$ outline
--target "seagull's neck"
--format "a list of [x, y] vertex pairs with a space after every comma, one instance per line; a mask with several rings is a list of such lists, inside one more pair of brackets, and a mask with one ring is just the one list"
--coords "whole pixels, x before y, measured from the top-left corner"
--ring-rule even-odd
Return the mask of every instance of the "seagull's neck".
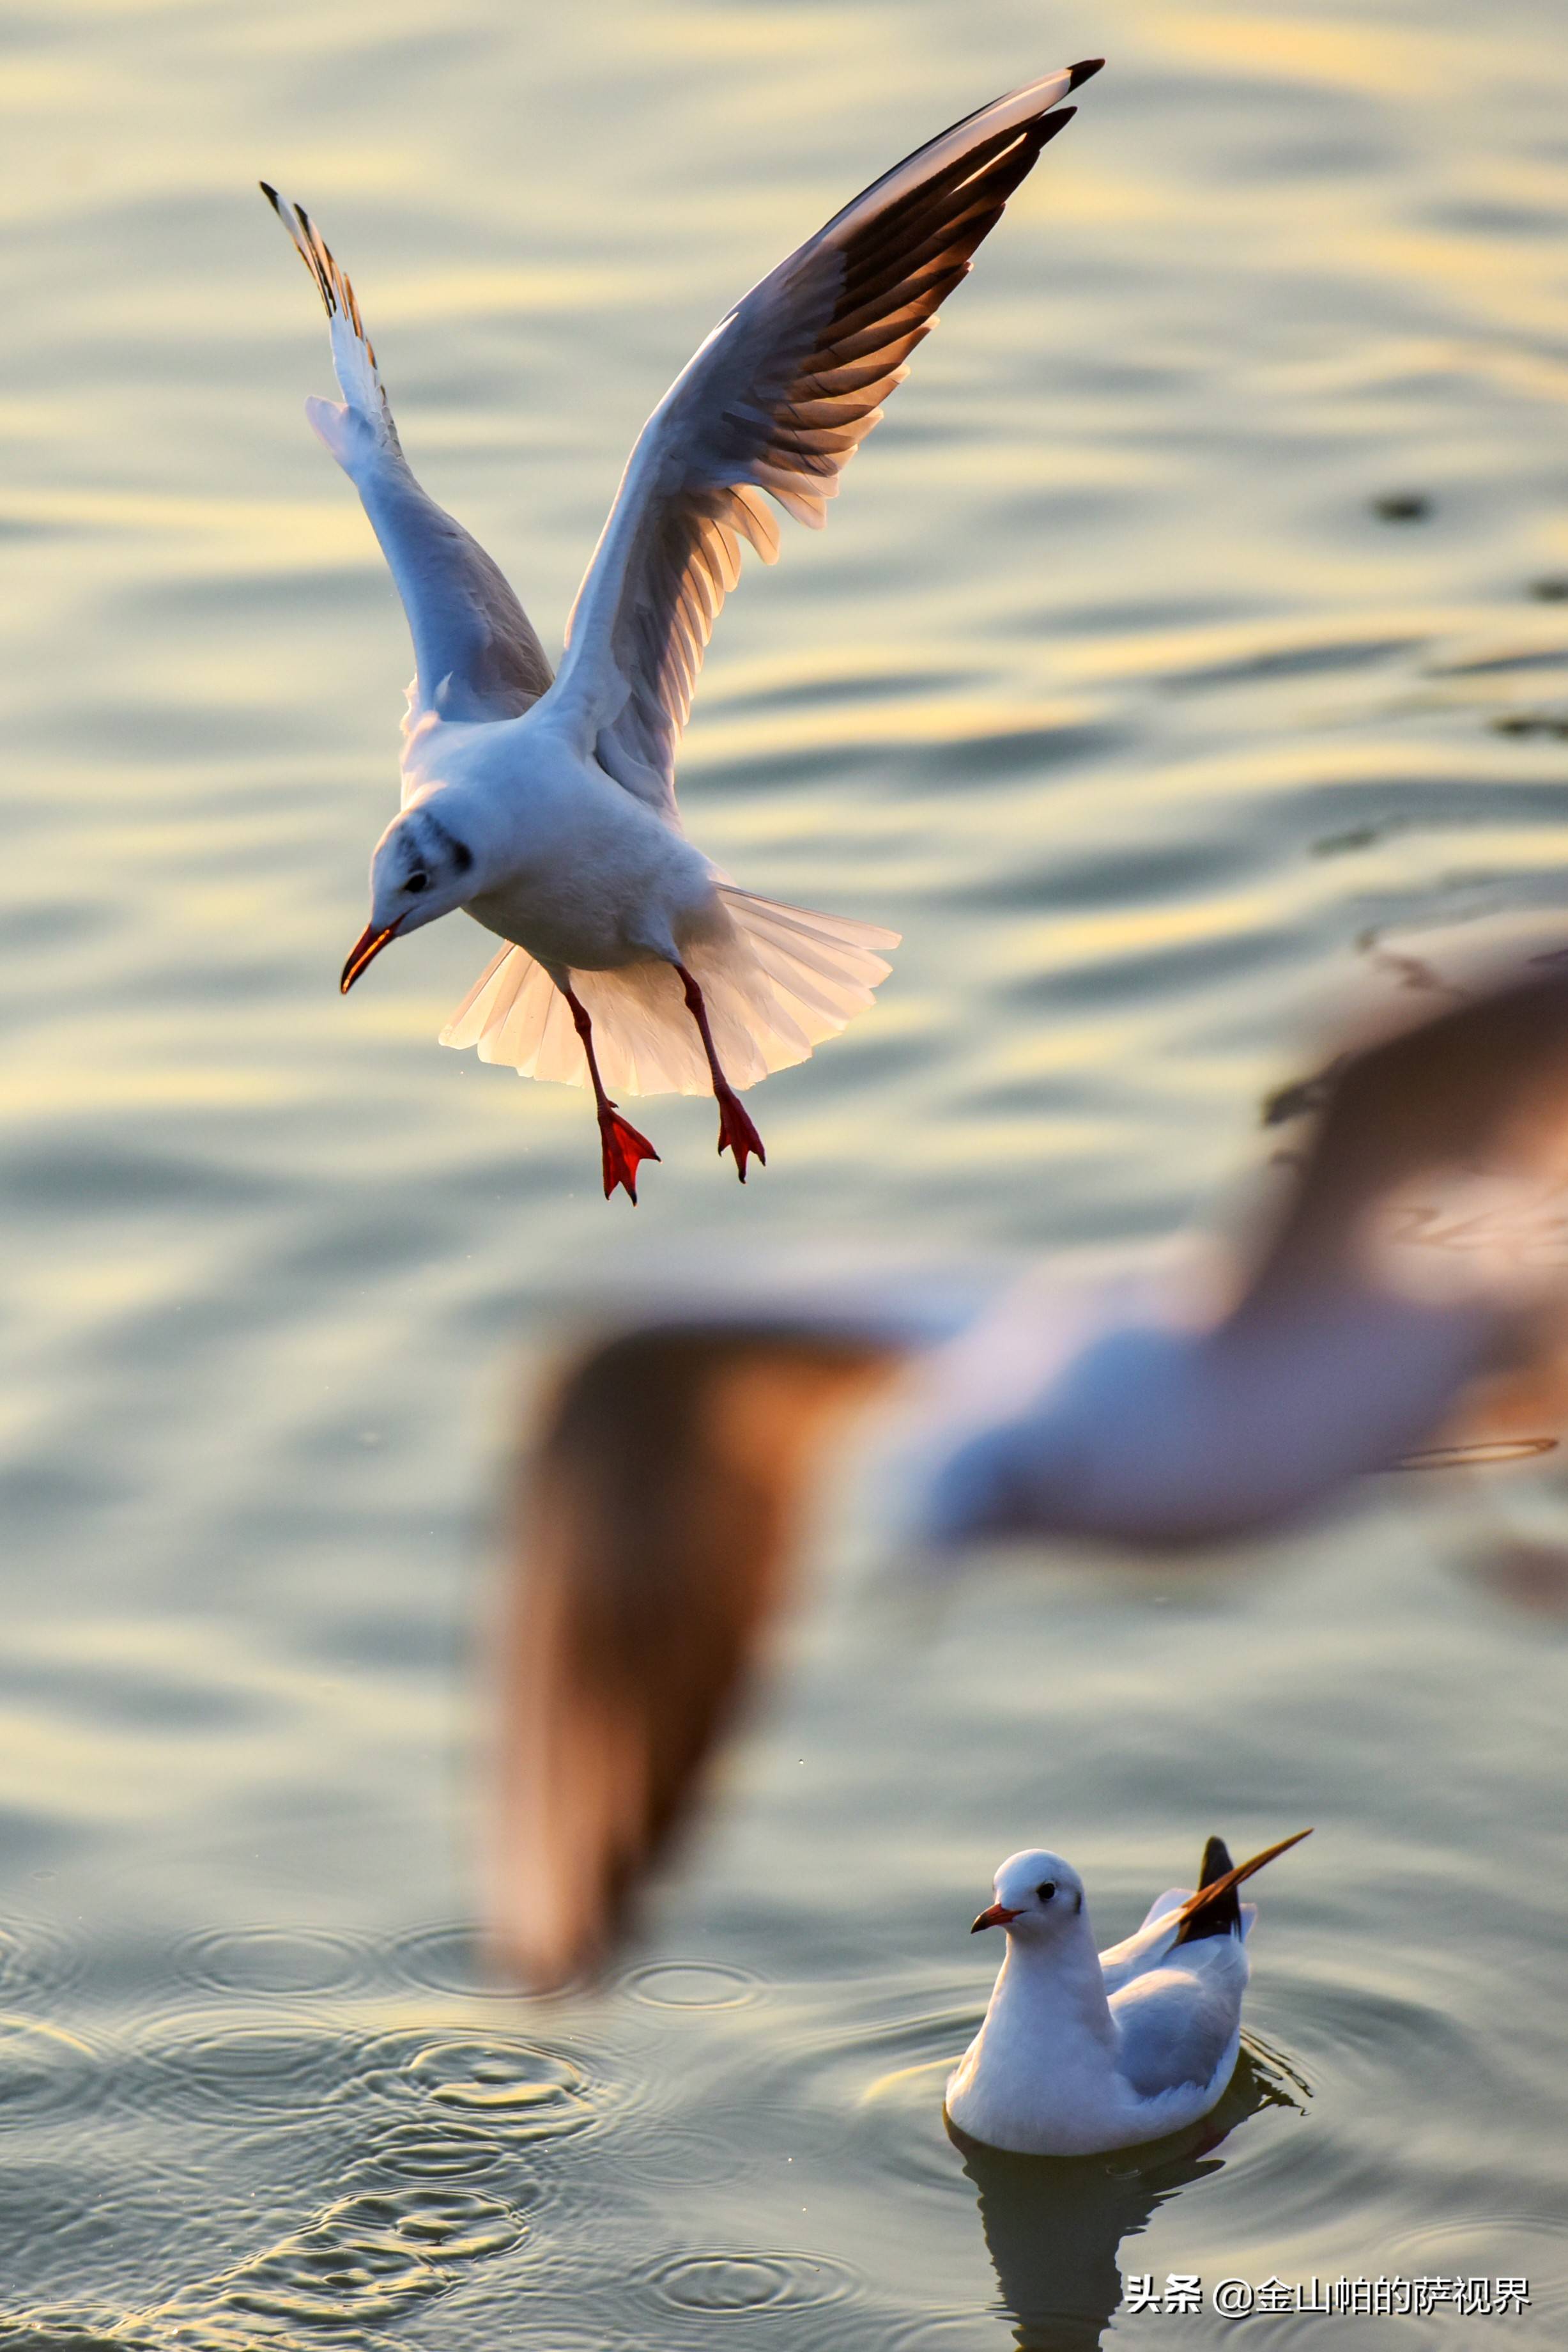
[[1115, 2038], [1100, 1959], [1085, 1914], [1079, 1915], [1070, 1934], [1054, 1936], [1048, 1945], [1009, 1935], [1007, 1953], [994, 1990], [988, 2020], [1026, 2027], [1032, 2041], [1045, 2035], [1087, 2036], [1110, 2045]]

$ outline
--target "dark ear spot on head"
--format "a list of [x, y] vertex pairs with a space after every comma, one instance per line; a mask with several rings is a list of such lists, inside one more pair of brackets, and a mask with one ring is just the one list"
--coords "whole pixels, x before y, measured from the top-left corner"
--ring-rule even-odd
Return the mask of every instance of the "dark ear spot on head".
[[1082, 1909], [1082, 1893], [1081, 1889], [1076, 1893], [1074, 1908], [1076, 1914], [1081, 1914]]
[[429, 809], [422, 813], [426, 834], [439, 845], [439, 852], [450, 859], [457, 872], [465, 874], [472, 869], [475, 856], [468, 845], [451, 834], [444, 824]]

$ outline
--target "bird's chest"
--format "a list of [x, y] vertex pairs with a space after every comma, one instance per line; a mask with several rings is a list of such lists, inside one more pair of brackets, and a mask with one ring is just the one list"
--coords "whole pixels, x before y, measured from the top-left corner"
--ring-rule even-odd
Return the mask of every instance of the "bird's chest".
[[466, 909], [486, 930], [521, 946], [542, 964], [583, 970], [612, 969], [636, 959], [628, 917], [634, 912], [619, 891], [600, 887], [579, 868], [568, 866], [553, 871], [527, 866], [469, 902]]
[[610, 970], [666, 952], [683, 930], [689, 908], [712, 893], [705, 865], [688, 845], [633, 806], [618, 792], [607, 806], [599, 793], [542, 794], [520, 821], [499, 874], [469, 904], [468, 910], [486, 929], [521, 946], [542, 963], [580, 970]]
[[1096, 2141], [1106, 2109], [1116, 2095], [1112, 2044], [1066, 2007], [1050, 2000], [1035, 2002], [1015, 1998], [992, 2006], [982, 2029], [950, 2081], [947, 2111], [959, 2128], [997, 2146], [1026, 2151], [1067, 2151]]

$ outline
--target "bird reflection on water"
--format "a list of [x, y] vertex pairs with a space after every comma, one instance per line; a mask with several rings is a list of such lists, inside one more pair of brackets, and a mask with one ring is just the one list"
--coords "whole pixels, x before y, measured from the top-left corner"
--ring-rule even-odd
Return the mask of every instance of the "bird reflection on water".
[[1230, 2084], [1216, 2109], [1187, 2130], [1138, 2148], [1085, 2158], [1014, 2155], [969, 2139], [949, 2122], [946, 2129], [978, 2194], [980, 2218], [1004, 2307], [1015, 2323], [1014, 2338], [1021, 2352], [1095, 2352], [1123, 2301], [1121, 2248], [1145, 2230], [1155, 2211], [1182, 2188], [1224, 2169], [1222, 2145], [1238, 2126], [1263, 2109], [1281, 2106], [1303, 2113], [1311, 2087], [1281, 2056], [1249, 2034]]

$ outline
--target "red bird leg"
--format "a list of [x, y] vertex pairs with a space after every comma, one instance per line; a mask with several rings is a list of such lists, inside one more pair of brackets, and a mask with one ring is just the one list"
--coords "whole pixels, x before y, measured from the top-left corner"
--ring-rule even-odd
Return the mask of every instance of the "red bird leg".
[[748, 1156], [753, 1154], [766, 1166], [766, 1155], [760, 1137], [733, 1088], [726, 1079], [712, 1038], [705, 1002], [699, 984], [683, 964], [674, 966], [684, 984], [685, 1003], [699, 1030], [711, 1075], [714, 1093], [720, 1111], [717, 1150], [721, 1155], [727, 1147], [734, 1153], [740, 1182], [745, 1183]]
[[643, 1160], [659, 1161], [659, 1154], [643, 1135], [619, 1116], [616, 1106], [607, 1096], [601, 1078], [593, 1045], [590, 1015], [569, 983], [561, 984], [571, 1011], [573, 1021], [583, 1045], [596, 1102], [601, 1145], [604, 1196], [608, 1202], [617, 1186], [622, 1186], [635, 1205], [637, 1171]]

